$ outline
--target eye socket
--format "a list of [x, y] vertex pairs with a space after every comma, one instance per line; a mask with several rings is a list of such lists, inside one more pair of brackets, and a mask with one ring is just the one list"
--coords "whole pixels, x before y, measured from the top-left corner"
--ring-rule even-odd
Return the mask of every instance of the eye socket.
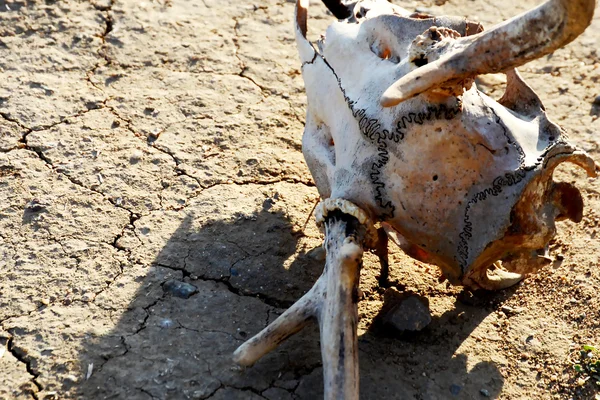
[[424, 56], [426, 55], [420, 55], [420, 57], [410, 61], [413, 63], [418, 67], [421, 67], [428, 64], [428, 59]]
[[380, 58], [384, 60], [387, 60], [396, 64], [400, 62], [400, 57], [396, 56], [393, 52], [392, 48], [391, 48], [380, 42], [374, 42], [370, 47], [371, 51], [375, 54]]

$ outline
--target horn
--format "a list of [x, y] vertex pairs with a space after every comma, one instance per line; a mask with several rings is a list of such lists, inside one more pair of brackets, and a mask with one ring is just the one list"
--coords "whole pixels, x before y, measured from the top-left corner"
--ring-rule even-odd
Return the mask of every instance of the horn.
[[479, 34], [460, 38], [453, 42], [449, 51], [438, 59], [400, 78], [386, 90], [381, 98], [381, 105], [385, 107], [393, 106], [403, 101], [449, 81], [458, 81], [480, 74], [504, 72], [550, 53], [574, 40], [590, 25], [597, 0], [550, 0], [537, 7]]
[[340, 0], [323, 0], [324, 5], [328, 8], [335, 17], [339, 19], [344, 19], [349, 18], [352, 14], [354, 4], [346, 4]]
[[307, 20], [309, 0], [297, 0], [295, 12], [295, 34], [297, 47], [302, 64], [313, 62], [316, 52], [311, 43], [306, 39], [307, 31]]

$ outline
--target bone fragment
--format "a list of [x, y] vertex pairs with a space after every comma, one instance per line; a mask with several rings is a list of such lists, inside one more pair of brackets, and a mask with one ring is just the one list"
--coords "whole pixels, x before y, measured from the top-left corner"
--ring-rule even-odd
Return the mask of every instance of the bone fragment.
[[[317, 317], [320, 327], [324, 380], [325, 400], [336, 399], [357, 400], [359, 393], [359, 375], [357, 330], [358, 316], [357, 311], [359, 276], [363, 253], [363, 244], [367, 235], [367, 227], [359, 222], [359, 219], [340, 210], [329, 210], [325, 209], [325, 214], [321, 215], [325, 231], [325, 246], [327, 253], [324, 271], [311, 290], [270, 325], [238, 348], [233, 355], [234, 361], [243, 366], [250, 366], [286, 339], [303, 328], [312, 319]], [[359, 210], [359, 214], [365, 214], [357, 207], [346, 201], [351, 209]]]
[[458, 81], [481, 74], [496, 73], [511, 69], [548, 54], [568, 44], [580, 35], [590, 25], [594, 12], [596, 0], [550, 0], [537, 7], [479, 34], [460, 38], [453, 43], [451, 49], [438, 59], [400, 78], [386, 90], [381, 98], [381, 106], [388, 107], [396, 105], [403, 101], [447, 82]]
[[481, 269], [477, 271], [469, 277], [479, 287], [486, 290], [502, 290], [513, 286], [522, 280], [525, 276], [521, 274], [502, 270], [499, 262], [494, 263], [495, 268], [492, 272], [488, 269]]
[[233, 358], [236, 363], [242, 366], [251, 366], [262, 357], [274, 349], [282, 342], [305, 327], [316, 315], [323, 295], [325, 286], [323, 276], [321, 276], [310, 291], [305, 294], [302, 298], [295, 303], [272, 323], [256, 335], [240, 346], [234, 353]]

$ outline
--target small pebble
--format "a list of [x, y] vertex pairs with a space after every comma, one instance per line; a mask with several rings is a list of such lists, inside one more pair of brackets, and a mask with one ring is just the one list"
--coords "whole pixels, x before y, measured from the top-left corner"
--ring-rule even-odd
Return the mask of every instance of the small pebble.
[[515, 315], [513, 314], [518, 314], [520, 310], [504, 305], [506, 306], [502, 306], [501, 310], [505, 315], [510, 316]]
[[157, 128], [154, 128], [148, 135], [148, 141], [155, 141], [160, 136], [161, 132], [161, 130]]
[[29, 202], [26, 206], [26, 209], [31, 212], [37, 212], [45, 210], [48, 204], [44, 203], [37, 199], [33, 199], [33, 200]]
[[197, 287], [188, 283], [175, 280], [169, 280], [163, 284], [163, 291], [170, 293], [174, 296], [186, 299], [190, 297], [193, 294], [197, 292]]
[[458, 385], [454, 384], [453, 383], [450, 387], [450, 391], [452, 395], [456, 396], [459, 395], [462, 389], [462, 387]]
[[483, 395], [485, 397], [490, 397], [490, 394], [488, 390], [486, 389], [481, 389], [480, 391], [481, 395]]
[[133, 164], [134, 164], [140, 161], [143, 157], [143, 152], [139, 150], [134, 150], [131, 155], [130, 158], [130, 163]]

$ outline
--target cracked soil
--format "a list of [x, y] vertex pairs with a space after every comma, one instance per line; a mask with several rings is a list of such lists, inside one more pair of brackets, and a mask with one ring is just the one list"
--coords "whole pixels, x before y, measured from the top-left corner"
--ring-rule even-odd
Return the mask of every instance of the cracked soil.
[[[312, 286], [324, 265], [315, 249], [323, 240], [310, 215], [319, 198], [300, 151], [306, 98], [292, 32], [293, 1], [269, 0], [253, 3], [225, 0], [81, 1], [0, 0], [0, 399], [315, 399], [322, 396], [322, 374], [317, 327], [312, 327], [295, 336], [250, 369], [237, 368], [230, 359], [234, 349], [273, 320]], [[600, 345], [600, 184], [565, 166], [556, 177], [582, 187], [587, 209], [582, 224], [562, 223], [550, 250], [558, 261], [516, 287], [499, 293], [470, 293], [441, 281], [438, 269], [413, 260], [391, 247], [391, 290], [378, 287], [379, 268], [375, 257], [367, 253], [362, 273], [359, 338], [362, 399], [545, 399], [592, 399], [600, 392], [593, 379], [582, 382], [571, 364], [582, 345]], [[543, 100], [551, 117], [570, 132], [572, 140], [600, 161], [600, 84], [600, 9], [590, 28], [570, 46], [520, 69]], [[490, 26], [537, 4], [535, 0], [507, 1], [501, 6], [487, 0], [394, 1], [410, 10], [427, 8], [431, 13], [466, 16]], [[376, 327], [383, 304], [401, 294], [413, 293], [428, 299], [433, 321], [423, 332], [399, 336]], [[309, 35], [316, 38], [333, 19], [316, 0], [309, 11]], [[173, 278], [196, 287], [190, 298], [178, 297], [163, 284]], [[502, 76], [483, 76], [478, 83], [490, 96], [501, 96]]]

